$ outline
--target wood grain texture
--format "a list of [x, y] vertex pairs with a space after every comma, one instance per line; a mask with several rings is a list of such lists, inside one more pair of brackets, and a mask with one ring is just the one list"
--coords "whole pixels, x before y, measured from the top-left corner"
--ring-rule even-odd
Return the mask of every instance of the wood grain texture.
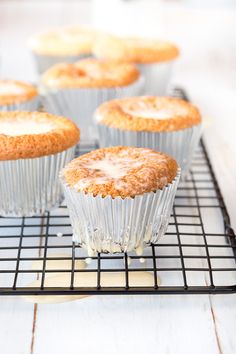
[[[77, 302], [46, 306], [39, 305], [37, 325], [37, 332], [35, 342], [35, 354], [42, 353], [45, 347], [45, 337], [50, 331], [50, 338], [47, 342], [47, 351], [57, 353], [72, 352], [77, 348], [82, 352], [105, 354], [126, 352], [132, 353], [143, 353], [147, 351], [151, 354], [159, 352], [164, 353], [198, 354], [203, 353], [220, 354], [215, 334], [214, 325], [210, 310], [208, 296], [195, 297], [190, 295], [184, 299], [180, 296], [168, 297], [162, 296], [158, 297], [152, 296], [131, 296], [127, 297], [111, 296], [104, 296], [100, 297], [91, 297]], [[56, 327], [56, 331], [51, 329]]]
[[30, 353], [32, 333], [33, 309], [34, 305], [29, 303], [23, 302], [20, 298], [8, 297], [1, 297], [0, 302], [0, 334], [1, 352], [5, 354], [26, 354]]

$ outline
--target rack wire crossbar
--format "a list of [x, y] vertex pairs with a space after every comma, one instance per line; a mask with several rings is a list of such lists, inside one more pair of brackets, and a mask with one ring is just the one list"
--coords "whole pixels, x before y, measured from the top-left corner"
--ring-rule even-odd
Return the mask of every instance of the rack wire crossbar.
[[[186, 181], [181, 182], [176, 196], [169, 226], [167, 232], [158, 243], [145, 249], [143, 256], [138, 256], [134, 253], [125, 254], [99, 254], [95, 257], [88, 259], [85, 251], [72, 241], [72, 232], [67, 209], [64, 204], [57, 209], [40, 216], [17, 218], [0, 218], [0, 295], [71, 295], [86, 294], [90, 295], [107, 294], [203, 294], [232, 293], [236, 292], [236, 240], [234, 232], [230, 225], [230, 219], [205, 146], [202, 140], [195, 155], [190, 174]], [[78, 154], [83, 154], [97, 147], [96, 144], [79, 146]], [[82, 274], [92, 278], [92, 284], [88, 286], [79, 281]], [[186, 98], [184, 91], [176, 88], [173, 95]], [[104, 283], [104, 279], [108, 274], [118, 280]], [[86, 267], [80, 268], [80, 261], [86, 261]], [[134, 281], [132, 276], [139, 273], [141, 276]], [[148, 282], [144, 279], [148, 274]], [[53, 278], [53, 286], [49, 280]], [[61, 284], [62, 275], [64, 280]]]

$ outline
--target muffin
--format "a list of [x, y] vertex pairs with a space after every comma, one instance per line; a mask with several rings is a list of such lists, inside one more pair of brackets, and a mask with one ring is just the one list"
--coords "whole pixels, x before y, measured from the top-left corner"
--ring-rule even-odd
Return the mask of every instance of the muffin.
[[33, 111], [38, 109], [39, 103], [39, 97], [37, 89], [31, 84], [20, 81], [12, 80], [8, 80], [0, 80], [0, 111], [11, 111], [18, 110]]
[[74, 62], [81, 58], [87, 57], [91, 55], [91, 51], [98, 34], [94, 29], [88, 27], [82, 26], [74, 26], [72, 27], [67, 27], [49, 30], [45, 32], [32, 36], [28, 41], [28, 45], [32, 52], [34, 56], [36, 63], [38, 71], [41, 74], [54, 64], [61, 62]]
[[152, 148], [158, 151], [162, 151], [172, 156], [176, 159], [182, 170], [182, 176], [186, 176], [190, 166], [194, 150], [199, 141], [201, 133], [201, 116], [197, 108], [183, 100], [167, 97], [141, 96], [143, 97], [137, 97], [113, 100], [105, 103], [100, 106], [95, 113], [95, 119], [98, 125], [100, 147], [121, 145]]
[[96, 132], [95, 125], [93, 121], [93, 114], [96, 108], [102, 103], [110, 99], [128, 96], [132, 96], [140, 93], [142, 88], [142, 79], [137, 68], [133, 64], [127, 63], [120, 63], [108, 61], [101, 61], [97, 59], [90, 58], [84, 59], [72, 64], [58, 64], [49, 69], [42, 77], [42, 89], [45, 95], [44, 104], [46, 110], [52, 113], [68, 116], [81, 128], [81, 141], [89, 141], [93, 140], [97, 137]]
[[179, 179], [180, 171], [175, 160], [169, 156], [151, 149], [120, 146], [95, 150], [71, 161], [62, 171], [60, 176], [64, 189], [66, 200], [69, 210], [73, 231], [73, 239], [86, 249], [91, 257], [96, 252], [106, 252], [110, 253], [125, 252], [135, 250], [138, 255], [142, 254], [143, 247], [151, 243], [155, 243], [166, 231]]
[[153, 95], [165, 95], [166, 93], [172, 69], [172, 64], [179, 54], [178, 48], [173, 44], [169, 42], [154, 39], [140, 38], [121, 38], [113, 36], [104, 36], [100, 36], [93, 46], [93, 54], [99, 58], [113, 60], [129, 62], [137, 64], [138, 67], [145, 79], [145, 93]]
[[79, 138], [79, 129], [71, 121], [66, 118], [52, 115], [47, 113], [39, 112], [0, 112], [0, 215], [17, 217], [30, 216], [43, 213], [51, 208], [60, 204], [63, 198], [62, 192], [58, 178], [59, 171], [74, 157], [74, 150]]

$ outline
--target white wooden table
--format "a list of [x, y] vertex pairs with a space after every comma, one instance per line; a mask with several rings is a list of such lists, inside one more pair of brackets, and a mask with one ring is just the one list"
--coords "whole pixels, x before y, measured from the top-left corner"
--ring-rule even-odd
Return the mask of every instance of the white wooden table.
[[5, 354], [32, 353], [38, 354], [45, 353], [100, 353], [162, 353], [196, 353], [223, 354], [235, 353], [235, 296], [207, 296], [169, 296], [132, 296], [128, 297], [114, 296], [91, 297], [80, 301], [54, 305], [36, 305], [25, 303], [20, 299], [8, 298], [2, 298], [0, 307], [1, 319], [1, 352]]
[[[203, 295], [195, 296], [95, 296], [76, 301], [59, 304], [33, 304], [16, 297], [0, 297], [0, 354], [62, 354], [79, 353], [114, 354], [119, 353], [140, 354], [144, 353], [177, 354], [236, 354], [236, 338], [235, 334], [236, 320], [236, 295], [217, 295], [213, 296]], [[205, 132], [209, 150], [223, 194], [231, 216], [233, 226], [236, 227], [236, 186], [235, 182], [236, 170], [236, 160], [235, 117], [236, 107], [235, 80], [231, 79], [230, 72], [236, 69], [233, 60], [229, 62], [223, 53], [228, 53], [228, 44], [222, 48], [218, 46], [217, 61], [214, 56], [207, 61], [200, 59], [201, 76], [194, 65], [189, 66], [183, 61], [177, 69], [174, 80], [187, 88], [193, 101], [197, 103], [208, 120]], [[13, 48], [11, 44], [8, 51], [9, 57], [3, 64], [5, 74], [12, 72], [13, 64]], [[223, 22], [222, 27], [229, 21], [233, 27], [232, 15], [224, 16], [219, 15], [218, 19]], [[19, 63], [29, 63], [29, 56], [20, 56]], [[12, 13], [14, 5], [7, 4], [8, 16]], [[14, 69], [21, 79], [24, 71]], [[201, 18], [200, 23], [208, 22], [207, 16]], [[178, 24], [184, 23], [180, 15]], [[61, 9], [61, 21], [65, 18]], [[7, 42], [2, 44], [3, 48], [7, 48]], [[32, 3], [30, 11], [37, 5]], [[221, 36], [221, 47], [225, 37]], [[204, 33], [200, 33], [199, 37], [204, 37]], [[196, 58], [190, 55], [188, 59]], [[9, 62], [12, 67], [6, 67]], [[28, 72], [31, 76], [32, 68]], [[34, 23], [31, 17], [30, 24]], [[188, 26], [192, 25], [189, 19]], [[191, 34], [185, 38], [190, 39]], [[215, 46], [218, 39], [216, 35]], [[57, 21], [55, 16], [52, 21]], [[169, 34], [171, 30], [168, 26]]]

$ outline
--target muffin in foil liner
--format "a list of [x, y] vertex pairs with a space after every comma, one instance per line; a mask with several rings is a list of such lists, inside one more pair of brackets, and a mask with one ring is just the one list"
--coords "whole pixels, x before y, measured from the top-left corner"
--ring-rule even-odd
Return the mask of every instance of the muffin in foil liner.
[[20, 159], [16, 160], [0, 161], [0, 215], [7, 217], [16, 217], [31, 216], [44, 213], [46, 211], [59, 205], [64, 199], [61, 186], [58, 178], [59, 172], [67, 163], [73, 159], [75, 151], [75, 146], [62, 152], [55, 154], [36, 158]]
[[98, 135], [95, 122], [94, 124], [93, 116], [94, 112], [98, 106], [104, 102], [117, 98], [130, 97], [142, 94], [144, 80], [141, 76], [137, 81], [127, 86], [110, 88], [87, 88], [89, 89], [81, 88], [70, 88], [54, 90], [45, 88], [41, 88], [44, 92], [43, 101], [43, 105], [46, 111], [54, 114], [66, 116], [71, 119], [80, 127], [81, 135], [81, 142], [86, 142], [97, 139]]
[[90, 56], [89, 54], [80, 55], [68, 56], [58, 56], [54, 55], [48, 56], [50, 55], [44, 55], [40, 54], [32, 53], [36, 67], [38, 74], [42, 74], [43, 73], [52, 66], [58, 63], [62, 63], [63, 62], [68, 63], [72, 63], [78, 61], [78, 60], [86, 58]]
[[98, 123], [99, 143], [100, 147], [105, 147], [121, 145], [125, 146], [129, 146], [151, 148], [165, 153], [175, 158], [181, 168], [181, 178], [183, 179], [187, 177], [195, 149], [199, 142], [201, 136], [202, 128], [201, 124], [193, 126], [189, 128], [177, 131], [161, 132], [131, 131], [114, 128]]
[[103, 198], [99, 195], [95, 196], [77, 191], [68, 185], [61, 174], [61, 179], [64, 189], [66, 201], [68, 207], [72, 225], [73, 233], [73, 240], [87, 250], [89, 256], [93, 256], [96, 252], [111, 253], [127, 252], [135, 250], [138, 255], [142, 254], [143, 248], [151, 243], [156, 243], [162, 235], [166, 232], [180, 176], [180, 170], [179, 168], [176, 177], [170, 184], [166, 185], [163, 189], [135, 196], [134, 198], [129, 197], [125, 198], [117, 197], [113, 199], [109, 195]]
[[12, 104], [4, 105], [0, 105], [0, 111], [36, 111], [39, 109], [41, 101], [40, 98], [39, 94], [38, 96], [33, 97], [33, 98], [26, 101]]
[[141, 64], [137, 64], [137, 66], [140, 71], [145, 79], [144, 92], [149, 95], [155, 95], [159, 96], [162, 95], [166, 95], [168, 90], [168, 86], [171, 78], [173, 67], [173, 62], [169, 61], [170, 62], [164, 62]]

